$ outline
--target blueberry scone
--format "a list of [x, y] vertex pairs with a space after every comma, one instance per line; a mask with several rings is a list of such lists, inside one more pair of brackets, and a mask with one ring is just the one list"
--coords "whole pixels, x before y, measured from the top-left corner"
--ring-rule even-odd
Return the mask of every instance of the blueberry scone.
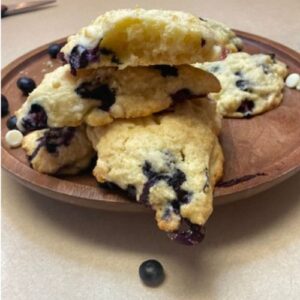
[[172, 238], [188, 244], [198, 243], [203, 237], [202, 226], [208, 218], [212, 211], [212, 199], [214, 186], [217, 180], [222, 176], [223, 166], [223, 154], [217, 136], [220, 130], [220, 118], [216, 111], [214, 103], [206, 98], [202, 98], [178, 103], [173, 107], [173, 111], [161, 113], [144, 118], [125, 120], [118, 120], [107, 126], [87, 128], [88, 136], [98, 154], [98, 160], [93, 173], [99, 183], [106, 187], [112, 187], [116, 186], [126, 191], [140, 203], [150, 206], [155, 210], [157, 223], [160, 229], [169, 232]]
[[88, 26], [83, 28], [75, 35], [69, 37], [66, 45], [62, 48], [61, 57], [71, 65], [73, 73], [76, 74], [76, 69], [89, 68], [97, 68], [101, 66], [118, 66], [121, 68], [128, 66], [144, 66], [161, 64], [176, 65], [208, 61], [219, 59], [219, 53], [214, 52], [214, 46], [229, 47], [229, 50], [234, 50], [231, 42], [227, 45], [228, 39], [220, 38], [219, 27], [211, 24], [202, 19], [187, 13], [176, 11], [152, 10], [139, 9], [125, 9], [109, 11], [99, 17]]
[[[214, 20], [212, 19], [203, 19], [201, 18], [204, 22], [205, 20], [214, 31], [220, 44], [220, 45], [215, 45], [214, 48], [214, 52], [222, 59], [223, 59], [230, 53], [232, 53], [240, 51], [243, 49], [243, 44], [242, 40], [238, 37], [236, 35], [229, 27], [222, 23]], [[226, 45], [226, 47], [219, 46], [222, 45]]]
[[220, 92], [209, 94], [209, 98], [217, 101], [217, 109], [223, 116], [238, 118], [249, 117], [268, 111], [277, 106], [281, 103], [283, 96], [282, 92], [284, 85], [284, 79], [287, 74], [287, 68], [285, 64], [275, 59], [275, 55], [259, 54], [252, 55], [241, 52], [229, 54], [226, 59], [222, 61], [200, 64], [196, 64], [196, 66], [213, 73], [220, 81], [222, 88]]
[[91, 161], [95, 154], [91, 144], [86, 135], [86, 130], [84, 126], [76, 128], [69, 127], [45, 129], [34, 131], [25, 136], [22, 143], [22, 147], [25, 151], [32, 168], [41, 173], [52, 174], [76, 174], [85, 169], [89, 166]]
[[29, 96], [27, 100], [20, 109], [16, 112], [18, 128], [24, 132], [51, 127], [75, 127], [85, 122], [91, 126], [99, 126], [109, 123], [118, 118], [130, 118], [147, 116], [153, 113], [166, 109], [175, 101], [180, 101], [206, 95], [210, 92], [216, 92], [220, 90], [220, 85], [217, 79], [212, 74], [189, 65], [176, 66], [159, 65], [148, 67], [129, 67], [120, 71], [114, 67], [107, 67], [90, 70], [81, 70], [76, 77], [71, 75], [69, 66], [65, 65], [46, 75], [42, 82]]

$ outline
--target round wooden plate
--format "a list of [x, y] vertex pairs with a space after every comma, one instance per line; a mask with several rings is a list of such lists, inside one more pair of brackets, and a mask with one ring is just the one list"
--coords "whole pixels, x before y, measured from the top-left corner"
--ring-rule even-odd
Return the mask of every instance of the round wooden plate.
[[[250, 119], [224, 119], [221, 140], [225, 157], [225, 172], [222, 184], [215, 189], [215, 205], [244, 198], [265, 190], [277, 184], [297, 172], [300, 168], [300, 92], [296, 90], [285, 88], [283, 102], [280, 107], [264, 114]], [[144, 209], [141, 205], [131, 202], [119, 194], [112, 193], [97, 187], [96, 181], [89, 172], [77, 176], [59, 177], [43, 175], [30, 168], [25, 155], [22, 149], [9, 149], [3, 140], [7, 130], [6, 125], [7, 117], [2, 119], [2, 166], [20, 182], [29, 188], [53, 198], [80, 205], [105, 209], [139, 211]], [[8, 98], [10, 105], [10, 112], [13, 113], [26, 99], [16, 87], [16, 82], [19, 77], [25, 75], [33, 78], [39, 84], [45, 73], [51, 71], [61, 64], [58, 60], [50, 59], [47, 53], [47, 44], [22, 56], [3, 69], [2, 74], [2, 93]], [[251, 53], [274, 53], [278, 59], [286, 63], [289, 68], [289, 72], [300, 72], [300, 54], [284, 46], [264, 38], [239, 31], [235, 31], [243, 39], [245, 47], [244, 51]], [[54, 42], [63, 44], [66, 39], [62, 39]]]

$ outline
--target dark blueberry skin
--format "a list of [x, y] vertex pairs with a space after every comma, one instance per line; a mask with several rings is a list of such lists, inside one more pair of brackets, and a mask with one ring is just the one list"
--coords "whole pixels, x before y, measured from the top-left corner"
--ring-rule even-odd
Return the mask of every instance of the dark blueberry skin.
[[139, 268], [139, 275], [144, 284], [148, 286], [152, 286], [152, 287], [160, 285], [164, 280], [165, 276], [164, 270], [161, 264], [157, 260], [151, 259], [142, 263]]
[[115, 90], [111, 89], [108, 85], [104, 84], [94, 84], [86, 82], [87, 83], [83, 83], [78, 87], [77, 87], [75, 91], [79, 95], [83, 98], [88, 98], [92, 99], [101, 100], [101, 106], [98, 107], [104, 111], [108, 111], [110, 108], [115, 102]]
[[6, 124], [8, 129], [12, 130], [13, 129], [17, 129], [16, 123], [17, 125], [17, 120], [16, 116], [12, 116], [7, 120]]
[[17, 81], [17, 85], [18, 87], [23, 93], [26, 96], [33, 91], [36, 87], [36, 85], [33, 79], [23, 76], [25, 77], [20, 77]]
[[201, 42], [201, 47], [203, 48], [206, 44], [206, 40], [204, 39], [202, 39]]
[[178, 75], [178, 69], [176, 67], [167, 65], [154, 65], [153, 68], [160, 71], [161, 76], [166, 77], [170, 76], [175, 77], [179, 76]]
[[57, 44], [51, 44], [48, 48], [48, 53], [50, 57], [54, 59], [58, 57], [57, 56], [60, 51], [62, 47], [61, 45]]
[[38, 104], [32, 104], [30, 110], [27, 114], [22, 120], [22, 126], [24, 129], [25, 133], [35, 130], [47, 128], [47, 115], [43, 107]]
[[250, 92], [252, 91], [250, 84], [251, 83], [247, 80], [239, 79], [241, 80], [238, 80], [236, 81], [236, 85], [239, 89], [243, 91]]
[[5, 117], [9, 112], [9, 104], [7, 98], [3, 95], [1, 93], [1, 117]]
[[255, 105], [253, 101], [248, 99], [244, 99], [241, 104], [237, 110], [237, 112], [239, 112], [243, 114], [245, 118], [251, 118], [253, 109]]

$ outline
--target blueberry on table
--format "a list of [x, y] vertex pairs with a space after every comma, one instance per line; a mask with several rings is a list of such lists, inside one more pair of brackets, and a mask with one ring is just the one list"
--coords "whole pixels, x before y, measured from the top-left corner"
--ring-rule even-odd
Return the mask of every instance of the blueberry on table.
[[62, 47], [61, 45], [57, 44], [51, 44], [48, 48], [48, 53], [51, 58], [57, 58], [57, 56], [60, 51]]
[[7, 98], [3, 95], [1, 93], [1, 117], [5, 117], [8, 114], [9, 110], [9, 106]]
[[145, 284], [149, 286], [157, 286], [162, 283], [165, 277], [164, 271], [162, 265], [156, 260], [151, 259], [142, 263], [139, 268], [139, 275], [143, 282]]
[[20, 77], [17, 81], [17, 85], [19, 89], [23, 92], [23, 94], [27, 96], [30, 93], [36, 88], [36, 84], [35, 84], [34, 80], [28, 77]]
[[17, 120], [16, 116], [11, 116], [7, 121], [6, 126], [7, 124], [7, 128], [11, 130], [13, 129], [17, 129], [16, 124], [17, 124]]

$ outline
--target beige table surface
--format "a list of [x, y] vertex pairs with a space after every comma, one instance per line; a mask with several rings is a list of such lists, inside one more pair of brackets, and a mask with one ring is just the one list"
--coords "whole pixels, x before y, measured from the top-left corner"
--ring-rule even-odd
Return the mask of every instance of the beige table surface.
[[[21, 299], [210, 299], [300, 299], [300, 215], [299, 174], [269, 191], [252, 198], [217, 208], [208, 223], [206, 240], [197, 247], [185, 247], [171, 242], [156, 227], [151, 214], [111, 213], [73, 206], [48, 199], [26, 189], [3, 173], [2, 188], [2, 298], [10, 300]], [[102, 12], [112, 9], [139, 6], [149, 8], [164, 8], [186, 10], [205, 17], [211, 17], [227, 23], [230, 27], [262, 35], [300, 51], [300, 0], [255, 0], [250, 2], [241, 0], [177, 1], [133, 1], [59, 0], [57, 6], [39, 11], [2, 19], [2, 66], [35, 47], [74, 32]], [[158, 259], [164, 265], [167, 275], [165, 283], [157, 289], [146, 288], [140, 283], [137, 270], [142, 261], [150, 258]]]

